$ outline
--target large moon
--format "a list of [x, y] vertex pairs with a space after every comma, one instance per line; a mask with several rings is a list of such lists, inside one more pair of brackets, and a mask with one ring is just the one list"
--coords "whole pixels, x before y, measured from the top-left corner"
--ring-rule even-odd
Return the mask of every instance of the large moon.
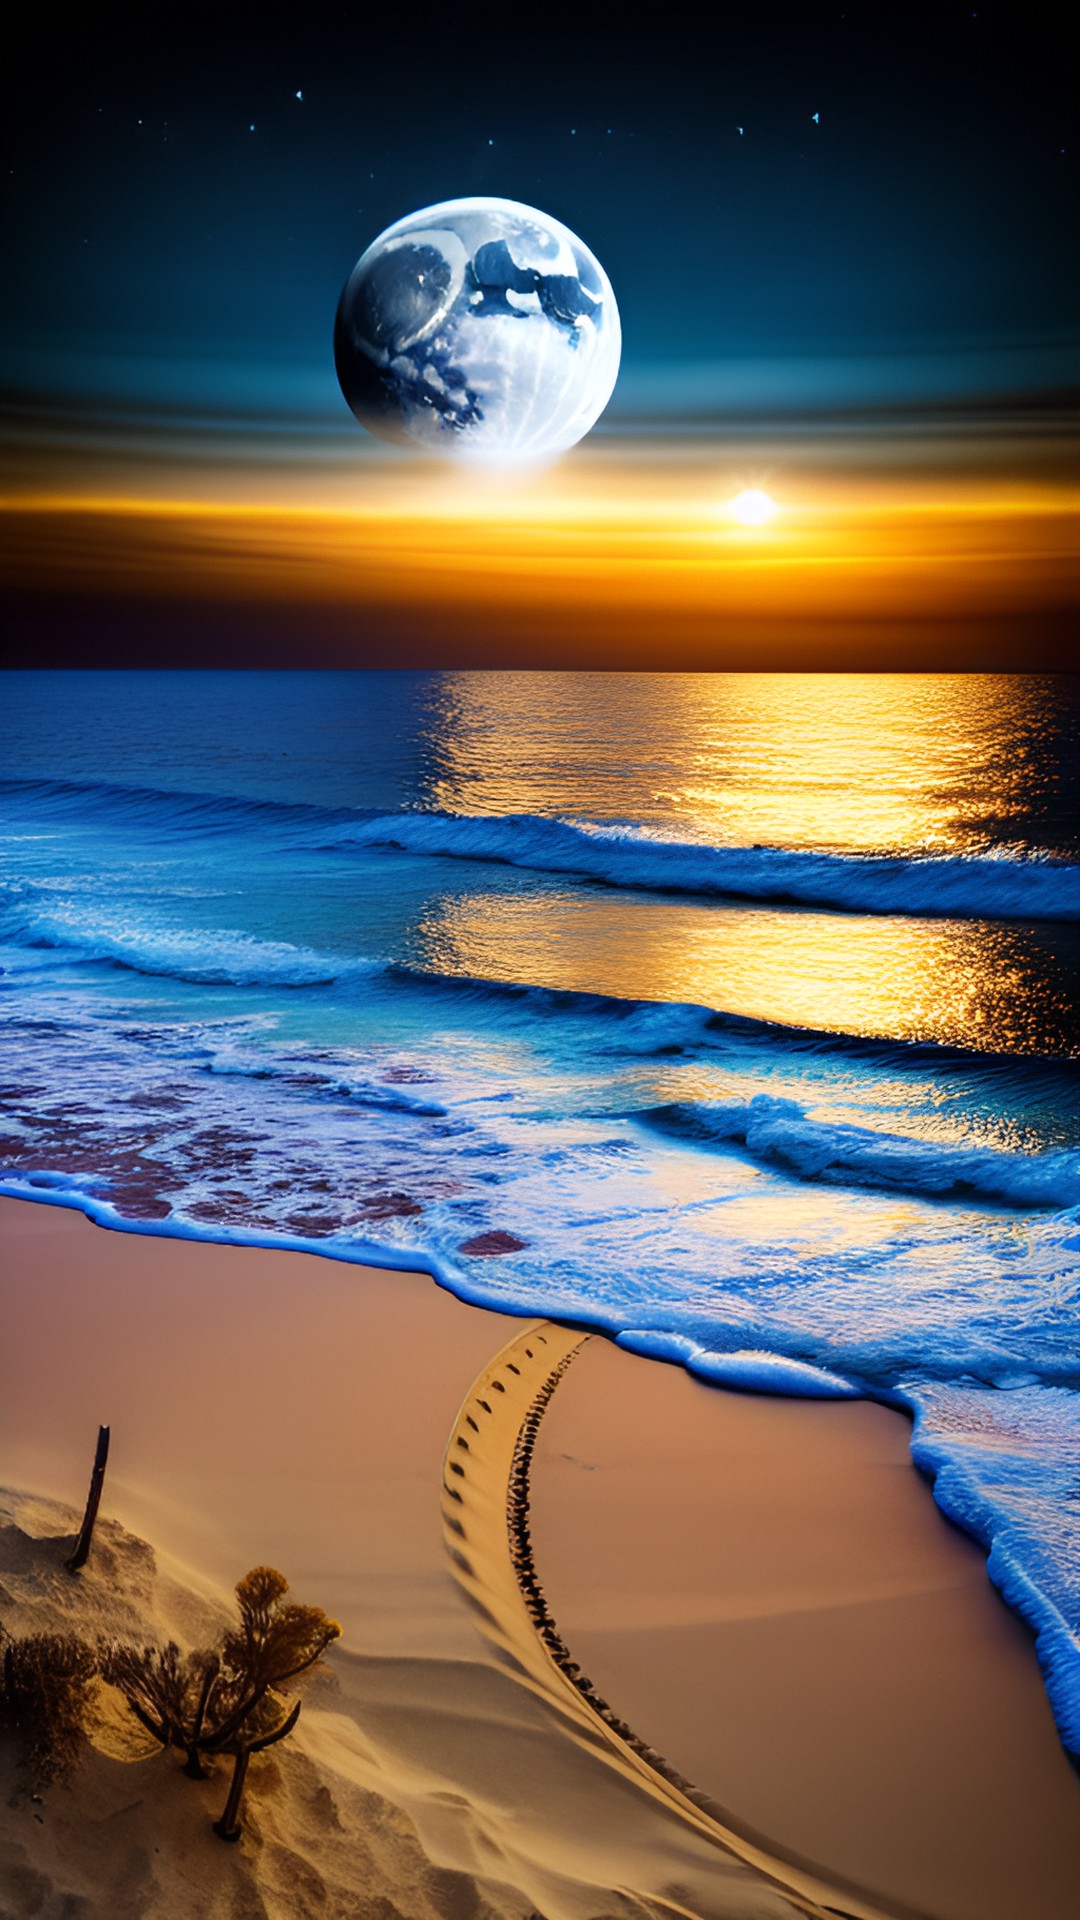
[[502, 465], [540, 461], [572, 446], [590, 430], [611, 397], [622, 349], [619, 315], [609, 279], [594, 255], [568, 228], [534, 208], [509, 200], [463, 197], [423, 209], [389, 226], [364, 252], [347, 279], [338, 307], [334, 336], [335, 363], [343, 394], [356, 418], [374, 434], [455, 460]]

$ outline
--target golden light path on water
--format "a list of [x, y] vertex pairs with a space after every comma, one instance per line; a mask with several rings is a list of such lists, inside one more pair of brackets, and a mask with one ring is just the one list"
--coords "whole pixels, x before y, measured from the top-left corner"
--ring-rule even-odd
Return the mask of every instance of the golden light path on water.
[[622, 681], [617, 692], [622, 713], [635, 701], [640, 711], [641, 759], [627, 765], [624, 733], [606, 725], [607, 686], [603, 675], [532, 675], [526, 713], [514, 680], [492, 673], [446, 676], [441, 694], [428, 802], [451, 812], [545, 814], [642, 821], [660, 835], [734, 845], [766, 845], [851, 853], [944, 854], [977, 852], [1009, 838], [1009, 821], [1029, 814], [1045, 769], [1055, 696], [1047, 681], [1025, 677], [913, 676], [902, 674], [670, 674]]
[[[1054, 846], [1052, 819], [1067, 741], [1056, 731], [1059, 695], [1052, 680], [1030, 676], [911, 675], [663, 674], [609, 681], [605, 675], [530, 675], [527, 702], [512, 675], [446, 675], [428, 717], [430, 762], [425, 804], [466, 815], [543, 815], [575, 820], [640, 823], [657, 838], [857, 856], [982, 856], [1013, 847], [1021, 858]], [[450, 889], [427, 909], [416, 934], [416, 957], [439, 971], [729, 1010], [798, 1027], [1006, 1051], [1066, 1053], [1075, 1050], [1076, 929], [1064, 925], [1005, 919], [851, 912], [578, 885], [525, 869], [515, 890]], [[641, 741], [633, 765], [627, 764], [627, 736]], [[611, 727], [608, 703], [617, 696], [621, 725]]]
[[1009, 923], [911, 919], [709, 904], [619, 892], [587, 899], [569, 892], [448, 895], [423, 918], [416, 937], [419, 960], [440, 972], [642, 999], [694, 1004], [812, 1029], [988, 1049], [1066, 1053], [1070, 1050], [1075, 936], [1070, 930]]

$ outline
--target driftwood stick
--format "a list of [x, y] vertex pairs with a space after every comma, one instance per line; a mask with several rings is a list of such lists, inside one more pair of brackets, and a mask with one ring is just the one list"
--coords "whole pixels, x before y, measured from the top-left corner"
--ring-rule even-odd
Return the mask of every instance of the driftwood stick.
[[110, 1428], [104, 1425], [99, 1428], [97, 1445], [86, 1506], [81, 1528], [74, 1550], [65, 1563], [67, 1569], [75, 1573], [84, 1566], [87, 1560], [102, 1493], [109, 1448]]

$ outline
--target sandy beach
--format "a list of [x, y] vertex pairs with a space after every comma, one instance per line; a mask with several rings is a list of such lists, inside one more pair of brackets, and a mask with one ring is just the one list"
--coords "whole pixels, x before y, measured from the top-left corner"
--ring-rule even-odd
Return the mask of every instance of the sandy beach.
[[[308, 1256], [101, 1232], [72, 1210], [1, 1202], [5, 1296], [0, 1389], [3, 1619], [17, 1633], [78, 1607], [133, 1634], [138, 1618], [191, 1645], [226, 1611], [236, 1578], [260, 1562], [281, 1567], [298, 1599], [324, 1607], [345, 1629], [290, 1741], [252, 1764], [246, 1838], [227, 1850], [210, 1833], [224, 1785], [179, 1781], [175, 1754], [124, 1764], [100, 1754], [36, 1808], [6, 1785], [0, 1822], [0, 1912], [108, 1916], [342, 1915], [417, 1920], [783, 1915], [807, 1910], [624, 1769], [484, 1637], [445, 1551], [439, 1504], [443, 1453], [472, 1385], [523, 1324], [462, 1305], [423, 1275], [379, 1272]], [[530, 1489], [534, 1561], [563, 1640], [617, 1714], [737, 1822], [835, 1885], [862, 1888], [866, 1909], [953, 1920], [1072, 1920], [1080, 1862], [1080, 1786], [1058, 1742], [1028, 1635], [987, 1584], [981, 1551], [944, 1523], [906, 1456], [906, 1422], [872, 1405], [782, 1402], [717, 1392], [593, 1337], [577, 1353], [540, 1424]], [[74, 1526], [99, 1420], [114, 1430], [99, 1547], [82, 1581], [57, 1573], [51, 1540]]]

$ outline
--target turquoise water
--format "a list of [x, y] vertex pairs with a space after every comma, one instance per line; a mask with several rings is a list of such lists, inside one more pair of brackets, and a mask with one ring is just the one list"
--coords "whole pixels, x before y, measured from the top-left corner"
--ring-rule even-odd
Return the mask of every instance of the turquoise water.
[[426, 1267], [461, 1296], [510, 1311], [567, 1316], [727, 1385], [797, 1394], [870, 1394], [915, 1412], [914, 1452], [944, 1509], [990, 1547], [990, 1574], [1033, 1627], [1063, 1739], [1080, 1747], [1080, 1227], [1079, 865], [1080, 701], [1075, 681], [1035, 677], [97, 673], [8, 675], [4, 684], [0, 954], [6, 1073], [1, 1188], [138, 1230], [306, 1246], [338, 1258]]

